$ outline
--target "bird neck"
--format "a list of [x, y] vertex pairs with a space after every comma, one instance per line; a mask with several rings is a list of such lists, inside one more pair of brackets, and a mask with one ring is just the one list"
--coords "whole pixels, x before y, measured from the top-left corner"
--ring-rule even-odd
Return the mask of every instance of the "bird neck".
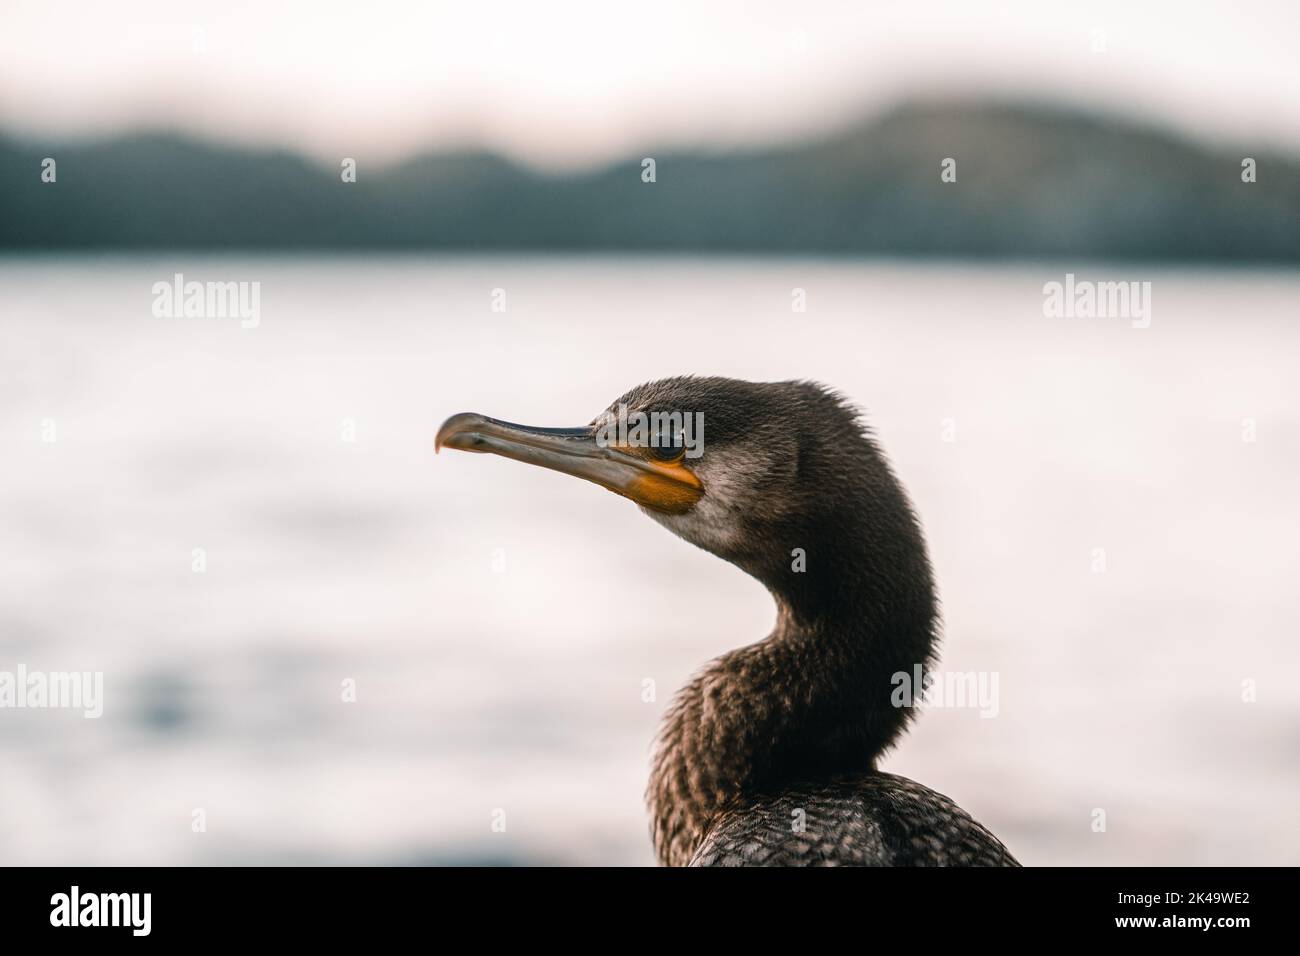
[[767, 638], [714, 659], [676, 697], [663, 725], [648, 791], [656, 849], [662, 863], [687, 864], [717, 814], [741, 799], [798, 782], [815, 782], [839, 774], [873, 770], [875, 758], [895, 740], [911, 717], [910, 710], [892, 705], [893, 675], [929, 663], [934, 645], [936, 606], [930, 569], [919, 527], [900, 491], [896, 505], [866, 516], [852, 509], [829, 509], [825, 520], [779, 530], [762, 551], [733, 557], [733, 562], [761, 580], [774, 595], [778, 611], [776, 627]]

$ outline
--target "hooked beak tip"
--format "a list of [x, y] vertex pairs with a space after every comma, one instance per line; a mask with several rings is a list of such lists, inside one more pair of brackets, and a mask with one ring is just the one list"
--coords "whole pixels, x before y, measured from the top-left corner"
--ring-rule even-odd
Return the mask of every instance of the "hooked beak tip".
[[454, 448], [465, 448], [465, 444], [459, 444], [455, 441], [458, 437], [472, 432], [485, 421], [484, 417], [475, 413], [459, 413], [448, 418], [440, 427], [435, 437], [435, 454], [439, 453], [444, 445]]

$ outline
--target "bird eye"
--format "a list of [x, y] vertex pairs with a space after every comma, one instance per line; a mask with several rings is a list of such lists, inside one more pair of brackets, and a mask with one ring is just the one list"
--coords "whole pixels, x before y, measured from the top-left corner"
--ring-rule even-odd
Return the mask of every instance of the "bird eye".
[[674, 461], [682, 457], [684, 453], [684, 447], [679, 445], [675, 446], [652, 446], [651, 450], [652, 456], [658, 460], [668, 462]]
[[650, 453], [655, 459], [666, 462], [676, 461], [682, 457], [685, 451], [683, 436], [680, 430], [669, 433], [666, 428], [657, 433], [655, 441], [651, 442]]

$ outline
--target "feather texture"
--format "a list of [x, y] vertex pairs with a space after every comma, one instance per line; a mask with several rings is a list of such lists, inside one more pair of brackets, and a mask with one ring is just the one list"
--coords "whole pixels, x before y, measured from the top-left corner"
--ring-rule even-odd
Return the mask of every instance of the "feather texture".
[[691, 866], [1019, 866], [1002, 842], [947, 797], [906, 778], [879, 772], [840, 778], [823, 783], [785, 785], [774, 793], [743, 798], [717, 816], [690, 862]]

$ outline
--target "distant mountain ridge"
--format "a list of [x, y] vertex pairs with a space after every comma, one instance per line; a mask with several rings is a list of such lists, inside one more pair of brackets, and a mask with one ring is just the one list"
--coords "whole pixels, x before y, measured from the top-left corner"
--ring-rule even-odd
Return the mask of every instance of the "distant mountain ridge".
[[[428, 154], [382, 170], [359, 156], [358, 182], [342, 183], [338, 167], [325, 168], [291, 152], [242, 149], [153, 133], [64, 145], [0, 138], [0, 249], [264, 249], [633, 250], [975, 256], [1061, 256], [1292, 262], [1300, 259], [1300, 163], [1295, 158], [1203, 146], [1162, 131], [1065, 110], [1005, 103], [916, 103], [819, 140], [747, 151], [658, 153], [653, 150], [595, 171], [547, 176], [488, 153]], [[1241, 162], [1248, 155], [1257, 161], [1258, 182], [1242, 183]], [[41, 159], [57, 159], [57, 183], [41, 183]], [[642, 182], [642, 154], [656, 159], [656, 182]], [[941, 160], [955, 158], [957, 182], [941, 182]]]

